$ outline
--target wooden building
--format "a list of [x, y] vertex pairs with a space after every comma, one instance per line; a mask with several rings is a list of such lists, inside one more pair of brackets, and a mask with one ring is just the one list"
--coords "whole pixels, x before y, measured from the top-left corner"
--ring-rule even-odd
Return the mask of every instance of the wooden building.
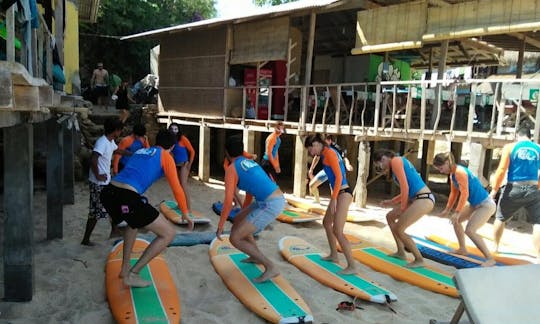
[[86, 113], [86, 108], [75, 108], [69, 103], [76, 98], [69, 96], [72, 87], [59, 87], [60, 91], [53, 90], [53, 52], [55, 44], [59, 62], [68, 81], [78, 73], [78, 5], [83, 8], [81, 19], [94, 22], [99, 0], [81, 0], [77, 1], [51, 0], [42, 2], [47, 8], [32, 7], [36, 14], [31, 17], [24, 17], [25, 8], [20, 8], [17, 3], [29, 5], [35, 1], [12, 1], [12, 5], [0, 14], [0, 19], [5, 27], [5, 36], [1, 40], [0, 52], [5, 59], [0, 61], [0, 124], [2, 128], [3, 184], [3, 225], [0, 242], [3, 246], [3, 301], [30, 301], [34, 293], [33, 232], [34, 155], [39, 147], [46, 155], [46, 176], [47, 206], [43, 206], [47, 211], [47, 239], [63, 238], [63, 206], [74, 202], [74, 186], [73, 153], [77, 131], [76, 113]]
[[[522, 61], [524, 51], [540, 51], [540, 36], [536, 35], [540, 19], [540, 0], [419, 0], [316, 0], [295, 2], [263, 9], [253, 14], [211, 19], [127, 36], [122, 39], [152, 38], [159, 39], [160, 121], [167, 124], [174, 121], [199, 131], [192, 140], [199, 143], [199, 175], [202, 180], [209, 179], [211, 166], [223, 158], [223, 136], [233, 131], [243, 133], [247, 151], [259, 152], [265, 131], [270, 133], [274, 119], [284, 120], [287, 128], [284, 148], [296, 195], [305, 195], [306, 153], [301, 139], [309, 132], [336, 133], [354, 155], [356, 180], [355, 200], [360, 206], [366, 202], [370, 152], [374, 142], [395, 141], [402, 144], [396, 149], [403, 152], [418, 150], [420, 142], [423, 150], [420, 165], [423, 177], [427, 175], [436, 140], [449, 141], [459, 157], [463, 142], [474, 151], [469, 166], [479, 175], [488, 175], [491, 150], [513, 140], [516, 127], [525, 122], [534, 128], [534, 136], [537, 141], [540, 127], [537, 100], [529, 98], [529, 92], [540, 88], [537, 80], [521, 79], [521, 71], [509, 79], [444, 79], [444, 72], [451, 66], [474, 66], [476, 71], [504, 64], [504, 50], [518, 50]], [[437, 71], [438, 81], [427, 81], [414, 78], [414, 70]], [[480, 105], [490, 112], [481, 127], [477, 126], [476, 111]], [[255, 110], [255, 118], [246, 113], [251, 104]]]

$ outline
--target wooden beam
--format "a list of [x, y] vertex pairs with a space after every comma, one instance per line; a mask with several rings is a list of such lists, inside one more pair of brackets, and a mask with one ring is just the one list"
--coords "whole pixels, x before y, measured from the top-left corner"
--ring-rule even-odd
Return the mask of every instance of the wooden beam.
[[[516, 71], [516, 79], [520, 79], [522, 76], [524, 61], [524, 54], [526, 47], [526, 43], [527, 45], [525, 38], [524, 39], [523, 37], [522, 42], [520, 49], [518, 53], [518, 57]], [[521, 102], [521, 98], [520, 96], [520, 100]]]
[[430, 0], [428, 1], [430, 5], [440, 7], [447, 7], [451, 5], [451, 4], [443, 0]]
[[47, 240], [58, 239], [63, 238], [63, 205], [64, 171], [63, 164], [64, 160], [63, 153], [63, 144], [64, 138], [62, 125], [58, 124], [56, 118], [52, 118], [47, 121], [47, 158], [46, 169], [47, 205]]
[[461, 42], [458, 46], [459, 49], [465, 58], [470, 59], [470, 56], [468, 52]]
[[6, 42], [6, 57], [8, 62], [15, 62], [15, 4], [6, 10], [6, 29], [7, 33]]
[[526, 43], [540, 49], [540, 41], [537, 40], [526, 36], [526, 35], [519, 33], [509, 33], [508, 35], [516, 38], [521, 40], [525, 40]]
[[468, 46], [486, 51], [496, 55], [503, 55], [504, 51], [503, 49], [495, 46], [484, 41], [479, 40], [475, 38], [466, 38], [468, 39], [463, 39], [461, 40], [462, 44]]

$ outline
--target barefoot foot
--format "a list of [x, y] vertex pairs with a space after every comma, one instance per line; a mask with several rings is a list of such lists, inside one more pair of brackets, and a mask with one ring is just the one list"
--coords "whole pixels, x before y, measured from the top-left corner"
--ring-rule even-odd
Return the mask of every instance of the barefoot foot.
[[352, 266], [348, 266], [348, 267], [342, 270], [337, 272], [337, 274], [345, 274], [343, 275], [352, 274], [356, 274], [358, 272], [356, 268], [357, 267]]
[[337, 255], [333, 256], [335, 255], [328, 255], [326, 256], [321, 256], [321, 260], [335, 262], [337, 263], [339, 260]]
[[450, 253], [455, 254], [462, 255], [466, 255], [468, 254], [467, 250], [459, 249], [453, 249], [455, 250], [451, 250]]
[[490, 267], [495, 265], [496, 264], [496, 260], [493, 258], [489, 258], [491, 259], [488, 259], [479, 266], [484, 267]]
[[139, 275], [134, 273], [130, 271], [127, 276], [126, 275], [123, 279], [124, 284], [131, 287], [138, 288], [142, 288], [147, 287], [151, 285], [150, 281], [143, 280]]
[[94, 243], [90, 241], [83, 241], [82, 240], [81, 245], [90, 246], [90, 247], [95, 246], [95, 243]]
[[260, 262], [259, 262], [255, 259], [252, 257], [247, 257], [249, 258], [242, 259], [241, 262], [246, 263], [253, 263], [260, 264]]
[[262, 275], [258, 277], [253, 279], [253, 281], [257, 283], [261, 283], [269, 280], [279, 275], [279, 271], [278, 271], [274, 269], [267, 269]]
[[406, 264], [405, 267], [410, 268], [414, 268], [423, 267], [424, 265], [424, 263], [425, 262], [416, 260]]
[[397, 253], [390, 254], [389, 257], [397, 258], [403, 260], [407, 260], [405, 253], [395, 252]]

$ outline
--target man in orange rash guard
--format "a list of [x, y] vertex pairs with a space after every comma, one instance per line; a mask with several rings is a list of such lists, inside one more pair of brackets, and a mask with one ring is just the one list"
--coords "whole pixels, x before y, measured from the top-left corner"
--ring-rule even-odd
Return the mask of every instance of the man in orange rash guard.
[[[141, 124], [136, 124], [133, 128], [132, 134], [123, 138], [119, 143], [118, 148], [124, 150], [131, 152], [131, 154], [135, 153], [138, 149], [151, 147], [150, 146], [147, 139], [145, 136], [146, 132], [146, 128]], [[126, 165], [128, 161], [130, 156], [122, 156], [119, 154], [115, 154], [113, 158], [113, 175], [116, 175]]]
[[265, 139], [265, 152], [261, 161], [261, 165], [264, 171], [271, 177], [273, 181], [277, 181], [278, 176], [281, 172], [279, 160], [279, 155], [278, 151], [281, 144], [281, 140], [280, 136], [284, 133], [284, 123], [280, 121], [275, 124], [274, 131]]
[[[170, 152], [175, 143], [175, 136], [167, 130], [160, 130], [156, 136], [156, 146], [139, 150], [132, 156], [130, 161], [122, 171], [112, 179], [110, 184], [104, 188], [101, 194], [101, 200], [103, 205], [116, 224], [126, 220], [128, 225], [123, 234], [124, 241], [122, 266], [119, 276], [126, 286], [137, 287], [143, 287], [150, 286], [150, 282], [142, 279], [138, 274], [143, 267], [168, 246], [174, 237], [176, 231], [172, 224], [153, 207], [142, 194], [156, 181], [165, 175], [173, 192], [175, 198], [182, 212], [182, 219], [188, 223], [189, 229], [193, 230], [193, 222], [188, 215], [188, 210], [184, 192], [179, 182], [173, 157]], [[144, 228], [149, 230], [157, 236], [145, 250], [137, 262], [130, 268], [130, 256], [136, 237], [139, 228]]]
[[540, 180], [538, 174], [540, 167], [540, 146], [534, 142], [530, 140], [531, 136], [530, 130], [526, 127], [521, 127], [517, 132], [517, 142], [506, 144], [503, 148], [498, 168], [496, 170], [494, 183], [490, 195], [493, 199], [500, 188], [505, 176], [507, 177], [507, 184], [501, 191], [498, 203], [494, 228], [495, 253], [498, 251], [500, 241], [506, 222], [511, 219], [514, 213], [518, 210], [523, 207], [528, 211], [528, 221], [533, 224], [533, 234], [532, 236], [534, 249], [537, 254], [537, 262], [540, 262]]
[[233, 136], [227, 139], [225, 150], [227, 157], [231, 162], [225, 173], [225, 197], [216, 235], [220, 241], [224, 225], [232, 208], [232, 203], [236, 187], [255, 197], [255, 202], [242, 210], [236, 215], [231, 229], [230, 240], [231, 244], [249, 256], [242, 262], [251, 262], [262, 264], [265, 268], [265, 272], [260, 276], [254, 279], [255, 282], [264, 282], [280, 274], [272, 261], [265, 256], [258, 248], [253, 236], [255, 232], [261, 231], [281, 213], [285, 205], [285, 200], [283, 194], [277, 185], [270, 179], [256, 162], [242, 156], [243, 144], [241, 140]]
[[[241, 196], [239, 194], [238, 190], [235, 190], [235, 193], [233, 201], [234, 201], [235, 205], [245, 207], [249, 206], [254, 198], [249, 194], [247, 194], [243, 203], [242, 202]], [[255, 160], [257, 159], [257, 155], [255, 154], [250, 153], [246, 151], [242, 151], [242, 156], [248, 159]], [[230, 164], [230, 163], [229, 159], [226, 157], [224, 158], [223, 167], [225, 171]]]

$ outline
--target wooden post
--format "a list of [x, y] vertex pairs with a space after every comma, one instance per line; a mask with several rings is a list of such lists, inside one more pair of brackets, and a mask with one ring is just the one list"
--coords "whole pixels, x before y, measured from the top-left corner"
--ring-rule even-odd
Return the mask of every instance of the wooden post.
[[199, 159], [198, 176], [200, 181], [207, 182], [210, 177], [210, 158], [211, 140], [210, 142], [211, 134], [210, 127], [209, 127], [201, 123], [199, 130]]
[[305, 85], [311, 85], [311, 78], [313, 59], [314, 37], [315, 37], [316, 15], [314, 11], [312, 11], [310, 17], [310, 21], [309, 36], [307, 46], [307, 52], [305, 70]]
[[47, 239], [50, 240], [63, 237], [63, 204], [64, 173], [63, 164], [64, 160], [63, 153], [63, 140], [64, 142], [63, 128], [54, 117], [46, 121], [47, 133], [47, 170], [46, 174], [47, 202]]
[[218, 128], [216, 129], [215, 130], [215, 136], [212, 149], [213, 156], [215, 156], [215, 160], [217, 164], [218, 165], [222, 165], [223, 161], [225, 157], [225, 149], [226, 133], [226, 129]]
[[526, 37], [523, 37], [522, 41], [521, 42], [521, 46], [518, 53], [518, 57], [516, 71], [516, 79], [521, 79], [522, 77], [523, 68], [524, 58], [524, 54], [526, 47]]
[[374, 122], [374, 135], [378, 135], [379, 119], [380, 112], [381, 98], [381, 86], [379, 82], [376, 86], [375, 103]]
[[255, 134], [257, 134], [253, 131], [249, 131], [248, 129], [244, 129], [243, 132], [243, 138], [244, 150], [250, 153], [255, 153], [256, 155], [255, 140]]
[[364, 208], [367, 203], [367, 182], [369, 174], [371, 163], [370, 164], [371, 152], [369, 142], [365, 141], [360, 141], [358, 148], [358, 165], [357, 170], [358, 172], [355, 190], [354, 189], [355, 194], [354, 198], [356, 206]]
[[475, 113], [476, 99], [476, 95], [475, 90], [473, 86], [471, 86], [470, 101], [468, 115], [467, 132], [467, 136], [470, 140], [473, 130], [474, 118]]
[[[438, 68], [438, 75], [437, 80], [443, 80], [446, 67], [446, 62], [448, 50], [449, 40], [444, 40], [441, 42], [440, 53]], [[441, 95], [441, 87], [437, 87], [435, 99], [437, 104], [433, 106], [431, 119], [430, 122], [430, 128], [434, 128], [436, 125], [436, 119], [438, 121], [440, 108], [438, 99]]]
[[429, 165], [431, 165], [433, 159], [435, 147], [435, 141], [431, 141], [425, 140], [423, 141], [422, 152], [422, 158], [421, 169], [420, 173], [422, 178], [425, 182], [426, 183], [428, 183], [429, 173]]
[[294, 178], [293, 193], [295, 196], [302, 197], [306, 196], [306, 187], [307, 165], [307, 151], [304, 147], [303, 138], [299, 135], [295, 135], [295, 155], [294, 168]]
[[15, 4], [6, 10], [6, 29], [7, 33], [6, 42], [6, 57], [8, 62], [15, 62]]
[[533, 139], [535, 143], [538, 143], [540, 134], [540, 98], [537, 99], [536, 108], [536, 114], [535, 119]]
[[55, 31], [55, 43], [57, 47], [60, 61], [61, 65], [64, 65], [64, 19], [65, 14], [64, 1], [62, 0], [56, 0], [54, 9]]
[[485, 154], [486, 150], [480, 143], [471, 143], [470, 148], [471, 151], [470, 154], [469, 170], [475, 175], [476, 175], [484, 187], [488, 185], [488, 181], [483, 177], [484, 171]]
[[[229, 64], [232, 47], [233, 39], [233, 33], [231, 24], [227, 24], [227, 29], [225, 49], [225, 58], [224, 63], [225, 67], [224, 76], [224, 91], [223, 104], [223, 120], [227, 116], [228, 112], [227, 113], [228, 101], [228, 93], [230, 72], [230, 68]], [[245, 107], [242, 108], [245, 110]]]
[[74, 204], [75, 200], [74, 193], [74, 139], [76, 130], [74, 129], [74, 125], [70, 130], [64, 125], [63, 139], [64, 141], [64, 150], [63, 155], [64, 159], [63, 164], [64, 162], [64, 177], [63, 200], [63, 204]]
[[[4, 182], [4, 204], [3, 245], [4, 301], [16, 302], [31, 301], [34, 289], [33, 250], [33, 230], [34, 226], [33, 215], [33, 125], [25, 123], [10, 127], [3, 128]], [[13, 157], [18, 157], [15, 164]]]

